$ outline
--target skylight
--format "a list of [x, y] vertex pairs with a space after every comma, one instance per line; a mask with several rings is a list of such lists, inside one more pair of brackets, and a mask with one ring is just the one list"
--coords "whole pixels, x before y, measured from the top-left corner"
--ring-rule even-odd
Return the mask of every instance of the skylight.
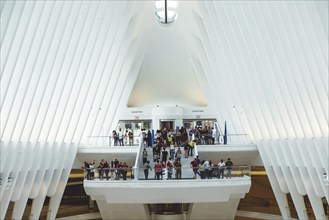
[[177, 19], [178, 3], [177, 1], [173, 0], [155, 0], [155, 14], [160, 22], [165, 24], [170, 23]]

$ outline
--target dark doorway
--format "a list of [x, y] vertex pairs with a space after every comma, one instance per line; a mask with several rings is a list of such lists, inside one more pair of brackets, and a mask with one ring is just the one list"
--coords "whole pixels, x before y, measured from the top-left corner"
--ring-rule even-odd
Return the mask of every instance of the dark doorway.
[[169, 129], [173, 130], [174, 128], [174, 121], [170, 120], [172, 121], [168, 121], [160, 120], [160, 130], [163, 130], [165, 127], [167, 130], [171, 130]]

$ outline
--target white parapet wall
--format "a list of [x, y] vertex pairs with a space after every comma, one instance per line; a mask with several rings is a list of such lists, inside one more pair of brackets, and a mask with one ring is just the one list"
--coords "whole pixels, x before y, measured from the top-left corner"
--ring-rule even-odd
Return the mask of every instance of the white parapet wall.
[[[188, 203], [193, 205], [187, 217], [191, 219], [199, 219], [200, 215], [197, 213], [203, 212], [205, 219], [234, 219], [237, 208], [240, 198], [243, 198], [250, 189], [251, 183], [251, 178], [246, 176], [238, 179], [219, 179], [203, 180], [199, 179], [195, 180], [149, 180], [145, 181], [141, 180], [105, 182], [107, 181], [84, 181], [84, 187], [86, 192], [92, 199], [97, 201], [103, 219], [146, 219], [143, 217], [151, 218], [151, 216], [145, 208], [144, 204], [179, 203]], [[116, 208], [119, 204], [124, 207], [129, 207], [136, 210], [137, 215], [128, 215], [124, 208], [121, 212]], [[214, 210], [206, 215], [206, 212], [201, 211], [206, 204], [210, 205]]]
[[28, 199], [33, 199], [31, 212], [28, 218], [35, 219], [39, 219], [46, 197], [50, 197], [48, 209], [47, 219], [55, 219], [67, 182], [77, 152], [78, 146], [73, 144], [57, 143], [7, 143], [1, 142], [1, 186], [0, 205], [1, 203], [0, 219], [5, 219], [10, 202], [15, 202], [13, 211], [9, 216], [13, 219], [22, 219]]

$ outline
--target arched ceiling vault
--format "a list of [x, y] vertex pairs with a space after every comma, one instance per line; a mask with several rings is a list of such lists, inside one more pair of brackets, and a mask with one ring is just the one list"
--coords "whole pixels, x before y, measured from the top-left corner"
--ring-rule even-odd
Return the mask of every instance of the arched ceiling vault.
[[[220, 123], [228, 121], [230, 133], [248, 133], [253, 140], [295, 138], [328, 137], [328, 1], [179, 1], [178, 20], [166, 28], [155, 20], [153, 1], [1, 1], [1, 34], [0, 38], [1, 56], [1, 141], [6, 142], [81, 142], [85, 137], [109, 135], [111, 128], [120, 118], [122, 111], [129, 106], [179, 105], [188, 107], [195, 106], [207, 106], [213, 108]], [[148, 99], [144, 98], [145, 94], [149, 95]], [[195, 89], [191, 91], [188, 85]]]

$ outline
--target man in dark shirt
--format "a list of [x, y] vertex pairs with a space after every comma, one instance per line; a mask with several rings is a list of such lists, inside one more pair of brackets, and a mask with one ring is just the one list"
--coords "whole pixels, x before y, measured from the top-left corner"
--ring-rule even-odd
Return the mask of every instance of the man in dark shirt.
[[226, 178], [228, 178], [228, 176], [231, 180], [231, 175], [233, 163], [229, 157], [225, 164], [226, 168]]
[[152, 171], [152, 169], [150, 165], [150, 161], [148, 159], [147, 161], [144, 165], [144, 171], [145, 179], [148, 180], [149, 169], [150, 170]]
[[192, 162], [191, 160], [190, 167], [192, 168], [194, 175], [193, 179], [196, 179], [197, 178], [198, 166], [196, 159], [195, 158]]

